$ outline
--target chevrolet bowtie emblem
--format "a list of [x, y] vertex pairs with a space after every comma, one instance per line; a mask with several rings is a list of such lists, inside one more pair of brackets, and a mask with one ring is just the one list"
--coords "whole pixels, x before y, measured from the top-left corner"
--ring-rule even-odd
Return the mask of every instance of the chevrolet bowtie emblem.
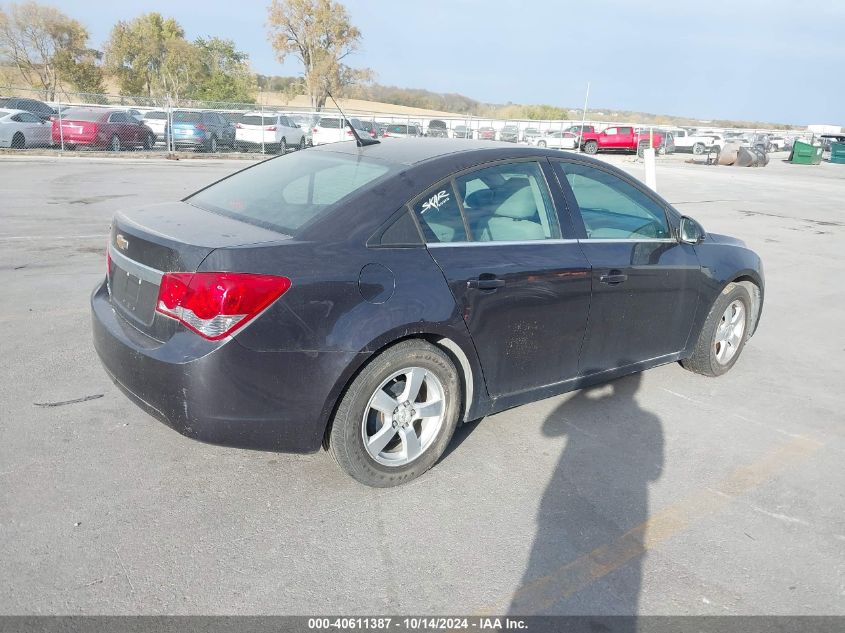
[[115, 242], [118, 248], [122, 250], [126, 250], [129, 244], [128, 240], [123, 237], [125, 236], [118, 234], [115, 239]]

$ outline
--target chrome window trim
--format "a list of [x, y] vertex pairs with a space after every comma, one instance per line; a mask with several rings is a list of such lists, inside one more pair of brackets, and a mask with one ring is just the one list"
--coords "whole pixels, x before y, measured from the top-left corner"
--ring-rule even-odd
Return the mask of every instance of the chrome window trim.
[[142, 280], [158, 285], [160, 285], [163, 272], [131, 259], [115, 250], [110, 244], [109, 251], [112, 261], [125, 271], [126, 271]]
[[611, 238], [584, 238], [577, 241], [587, 243], [638, 243], [642, 242], [655, 243], [677, 243], [677, 240], [673, 238], [621, 238], [617, 239]]
[[450, 242], [442, 242], [426, 243], [426, 248], [440, 248], [458, 246], [462, 247], [467, 246], [473, 247], [484, 246], [507, 246], [528, 245], [549, 244], [577, 244], [580, 240], [563, 238], [555, 238], [551, 239], [526, 240], [518, 241], [472, 241]]

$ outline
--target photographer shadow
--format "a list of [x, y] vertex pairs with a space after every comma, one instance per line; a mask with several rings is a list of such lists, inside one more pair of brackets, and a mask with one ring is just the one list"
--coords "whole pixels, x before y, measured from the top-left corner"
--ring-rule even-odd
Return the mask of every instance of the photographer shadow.
[[[557, 407], [543, 423], [543, 433], [550, 437], [565, 436], [567, 441], [555, 471], [547, 486], [538, 511], [536, 532], [530, 556], [520, 587], [512, 596], [509, 613], [515, 615], [613, 615], [635, 616], [638, 609], [649, 502], [649, 484], [659, 478], [662, 470], [664, 447], [662, 427], [659, 417], [640, 408], [635, 397], [643, 376], [638, 372], [607, 384], [581, 390]], [[636, 630], [636, 620], [630, 618], [615, 622], [612, 630]]]

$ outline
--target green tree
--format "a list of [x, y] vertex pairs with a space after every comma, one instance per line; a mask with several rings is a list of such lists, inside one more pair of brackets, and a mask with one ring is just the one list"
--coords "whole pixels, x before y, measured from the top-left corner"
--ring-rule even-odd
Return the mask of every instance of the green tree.
[[280, 63], [292, 54], [302, 63], [305, 86], [313, 108], [319, 111], [324, 107], [329, 93], [341, 95], [347, 87], [372, 80], [373, 72], [368, 69], [355, 69], [345, 64], [344, 60], [358, 49], [362, 34], [351, 22], [345, 6], [333, 0], [274, 0], [270, 6], [268, 18], [269, 39]]
[[54, 8], [30, 1], [19, 4], [10, 4], [7, 11], [0, 10], [0, 62], [14, 67], [25, 83], [41, 92], [45, 99], [53, 101], [63, 81], [67, 81], [80, 89], [102, 92], [102, 74], [97, 62], [99, 53], [87, 47], [88, 31], [82, 24]]
[[[120, 21], [112, 29], [105, 53], [105, 64], [108, 71], [118, 79], [122, 94], [152, 96], [166, 93], [168, 86], [166, 81], [175, 79], [179, 73], [190, 76], [190, 66], [194, 60], [190, 58], [184, 60], [184, 68], [177, 68], [180, 61], [173, 50], [185, 52], [181, 44], [174, 44], [173, 40], [184, 40], [184, 31], [177, 21], [171, 18], [165, 18], [159, 13], [153, 12], [140, 16], [129, 22]], [[170, 51], [169, 67], [166, 74], [161, 71], [168, 61], [168, 51]]]
[[201, 77], [191, 94], [195, 98], [207, 101], [253, 103], [256, 80], [250, 69], [248, 54], [237, 50], [233, 41], [216, 37], [206, 39], [202, 38], [197, 39], [194, 44], [201, 69]]

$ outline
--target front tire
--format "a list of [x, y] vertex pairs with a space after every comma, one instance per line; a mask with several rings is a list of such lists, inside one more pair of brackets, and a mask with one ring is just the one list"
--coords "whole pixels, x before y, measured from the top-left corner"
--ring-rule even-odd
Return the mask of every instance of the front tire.
[[298, 145], [298, 150], [304, 150], [306, 147], [306, 141], [304, 135], [303, 135], [300, 140], [299, 144]]
[[692, 372], [711, 377], [719, 376], [730, 370], [737, 361], [747, 340], [751, 318], [752, 301], [749, 292], [743, 285], [732, 283], [727, 285], [714, 303], [701, 331], [692, 356], [681, 361], [681, 365]]
[[11, 142], [10, 147], [14, 149], [24, 149], [26, 146], [25, 136], [20, 132], [16, 132], [13, 137]]
[[218, 142], [216, 136], [212, 136], [209, 142], [209, 144], [207, 150], [211, 153], [217, 153], [218, 151]]
[[449, 357], [439, 348], [422, 340], [409, 340], [400, 343], [382, 353], [371, 361], [350, 384], [338, 407], [329, 436], [329, 448], [336, 461], [345, 472], [364, 485], [375, 487], [390, 487], [411, 481], [432, 467], [442, 455], [455, 430], [461, 409], [462, 395], [457, 369]]
[[286, 154], [287, 152], [287, 143], [286, 138], [283, 137], [280, 141], [277, 148], [277, 154], [282, 155]]

